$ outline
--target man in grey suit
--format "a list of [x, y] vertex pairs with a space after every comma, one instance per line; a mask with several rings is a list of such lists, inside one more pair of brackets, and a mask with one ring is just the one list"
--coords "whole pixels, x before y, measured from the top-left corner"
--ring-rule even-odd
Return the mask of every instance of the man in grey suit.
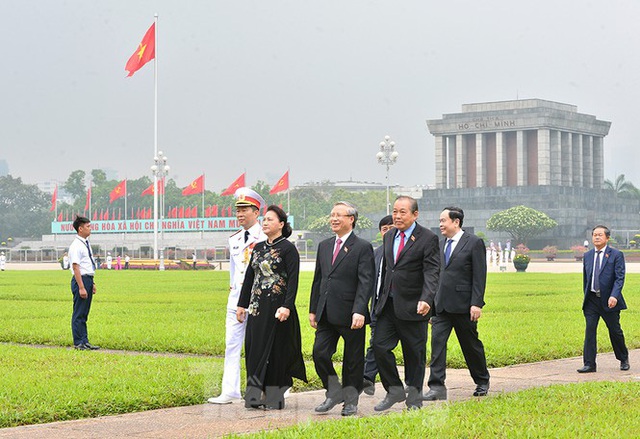
[[[353, 205], [345, 202], [338, 202], [333, 207], [330, 219], [331, 228], [335, 236], [321, 242], [318, 247], [314, 277], [311, 292], [309, 312], [310, 325], [316, 330], [313, 352], [313, 358], [316, 370], [326, 390], [326, 400], [314, 409], [318, 413], [326, 413], [338, 404], [344, 401], [342, 416], [351, 416], [356, 414], [359, 395], [363, 388], [364, 355], [366, 336], [365, 324], [370, 322], [368, 306], [374, 283], [374, 269], [373, 248], [369, 242], [356, 236], [353, 232], [358, 216], [357, 211]], [[342, 375], [342, 385], [337, 375], [332, 360], [339, 338], [344, 339], [344, 347]]]
[[445, 239], [441, 244], [441, 265], [438, 290], [435, 299], [435, 315], [432, 319], [432, 332], [430, 376], [428, 382], [429, 392], [424, 396], [424, 400], [443, 400], [447, 398], [447, 392], [445, 384], [446, 372], [446, 355], [447, 343], [452, 330], [454, 328], [467, 365], [476, 386], [473, 396], [487, 396], [490, 376], [487, 368], [484, 347], [478, 336], [477, 323], [482, 313], [486, 283], [486, 249], [483, 241], [475, 236], [462, 230], [464, 211], [457, 207], [446, 207], [440, 214], [440, 230]]

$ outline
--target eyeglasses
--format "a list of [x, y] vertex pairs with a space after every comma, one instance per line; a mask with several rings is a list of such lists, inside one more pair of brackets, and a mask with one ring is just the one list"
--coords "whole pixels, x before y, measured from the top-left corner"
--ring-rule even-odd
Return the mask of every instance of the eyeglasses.
[[335, 213], [333, 213], [329, 215], [331, 219], [336, 218], [349, 217], [354, 215], [352, 215], [346, 214], [346, 215]]

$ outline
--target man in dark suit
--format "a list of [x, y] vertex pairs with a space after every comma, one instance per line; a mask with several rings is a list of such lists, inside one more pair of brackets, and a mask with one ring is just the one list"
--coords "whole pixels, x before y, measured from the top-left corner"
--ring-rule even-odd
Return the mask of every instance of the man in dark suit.
[[[367, 349], [365, 358], [363, 392], [368, 395], [374, 395], [375, 391], [375, 378], [378, 373], [378, 369], [373, 348], [373, 340], [376, 325], [375, 308], [382, 284], [382, 261], [384, 253], [384, 246], [382, 244], [374, 250], [375, 272], [376, 280], [373, 287], [370, 310], [371, 310], [371, 317], [370, 330], [371, 334], [369, 347]], [[382, 239], [387, 231], [393, 227], [393, 219], [391, 215], [387, 215], [380, 220], [379, 226]]]
[[592, 240], [594, 248], [585, 253], [583, 259], [583, 290], [584, 298], [582, 307], [586, 322], [583, 358], [584, 366], [576, 371], [580, 373], [596, 372], [597, 334], [597, 327], [601, 317], [605, 322], [616, 358], [620, 361], [620, 369], [624, 371], [629, 370], [629, 356], [620, 322], [620, 311], [627, 308], [622, 292], [625, 279], [625, 262], [623, 253], [609, 246], [610, 230], [605, 226], [597, 224], [592, 231]]
[[[373, 249], [370, 243], [356, 236], [353, 232], [358, 216], [357, 210], [350, 203], [338, 202], [333, 207], [330, 219], [331, 228], [336, 236], [321, 242], [318, 247], [315, 272], [311, 292], [309, 318], [311, 326], [317, 329], [313, 349], [313, 358], [316, 370], [326, 390], [326, 400], [314, 410], [319, 413], [326, 413], [336, 405], [344, 401], [342, 416], [351, 416], [356, 414], [359, 397], [363, 384], [365, 339], [366, 333], [365, 324], [370, 321], [368, 305], [373, 287], [375, 274], [373, 254]], [[335, 352], [340, 336], [344, 342], [342, 385], [333, 366], [332, 357]]]
[[[422, 405], [422, 388], [424, 379], [426, 358], [427, 323], [438, 284], [439, 256], [438, 239], [436, 235], [416, 222], [419, 215], [416, 199], [406, 196], [400, 196], [394, 201], [393, 212], [394, 227], [383, 237], [384, 255], [384, 287], [381, 291], [375, 310], [377, 324], [373, 342], [376, 361], [378, 365], [381, 381], [387, 393], [385, 397], [373, 410], [380, 411], [387, 410], [396, 403], [404, 401], [409, 409], [419, 409]], [[408, 389], [406, 395], [403, 383], [399, 376], [393, 351], [399, 341], [402, 346], [405, 370], [405, 379]]]
[[425, 400], [444, 400], [448, 397], [445, 384], [447, 343], [452, 330], [454, 328], [470, 373], [476, 385], [473, 396], [487, 396], [490, 376], [487, 368], [484, 347], [478, 336], [477, 323], [482, 313], [486, 283], [487, 268], [486, 263], [486, 249], [483, 241], [475, 236], [462, 230], [464, 211], [457, 207], [446, 207], [440, 214], [440, 230], [445, 239], [440, 245], [441, 264], [439, 285], [435, 300], [435, 314], [432, 318], [432, 331], [430, 376], [428, 382], [430, 390], [424, 397]]

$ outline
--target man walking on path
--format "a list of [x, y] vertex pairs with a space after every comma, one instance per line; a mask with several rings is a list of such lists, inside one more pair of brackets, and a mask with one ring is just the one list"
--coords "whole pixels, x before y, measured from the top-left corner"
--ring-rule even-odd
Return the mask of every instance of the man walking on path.
[[616, 358], [620, 361], [620, 370], [624, 371], [629, 370], [629, 354], [626, 346], [623, 332], [620, 325], [620, 311], [627, 308], [622, 292], [625, 279], [625, 262], [623, 253], [609, 246], [610, 231], [606, 226], [598, 225], [592, 230], [592, 240], [594, 248], [585, 253], [583, 259], [583, 290], [584, 298], [582, 307], [586, 323], [583, 357], [584, 366], [576, 371], [582, 373], [596, 372], [597, 334], [597, 326], [601, 317], [605, 322]]

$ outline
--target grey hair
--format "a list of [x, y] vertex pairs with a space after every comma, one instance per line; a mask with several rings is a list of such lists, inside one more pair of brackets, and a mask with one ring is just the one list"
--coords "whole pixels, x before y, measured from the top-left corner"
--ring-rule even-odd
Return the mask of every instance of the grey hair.
[[358, 212], [356, 207], [351, 203], [344, 201], [339, 201], [334, 204], [334, 207], [340, 205], [344, 205], [347, 209], [347, 215], [352, 216], [354, 219], [353, 224], [353, 228], [355, 229], [358, 218]]

